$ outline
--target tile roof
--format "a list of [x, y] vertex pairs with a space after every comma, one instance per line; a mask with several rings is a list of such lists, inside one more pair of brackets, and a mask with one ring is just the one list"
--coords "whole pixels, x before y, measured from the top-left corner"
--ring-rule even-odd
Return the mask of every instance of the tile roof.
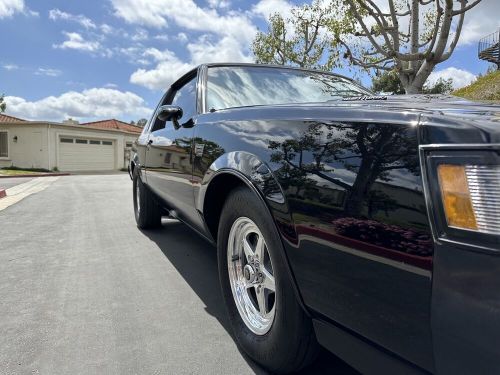
[[3, 114], [0, 113], [0, 123], [11, 123], [26, 122], [26, 120], [25, 120], [11, 116], [10, 116]]
[[142, 128], [137, 126], [114, 119], [107, 119], [109, 120], [104, 120], [92, 122], [83, 123], [79, 125], [92, 128], [105, 129], [120, 130], [125, 132], [139, 134], [142, 132]]

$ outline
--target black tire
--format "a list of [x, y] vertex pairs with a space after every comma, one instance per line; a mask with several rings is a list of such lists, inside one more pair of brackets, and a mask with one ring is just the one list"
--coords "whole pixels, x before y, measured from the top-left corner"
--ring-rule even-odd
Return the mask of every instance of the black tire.
[[[136, 169], [134, 169], [133, 186], [133, 195], [134, 211], [137, 227], [141, 229], [152, 229], [161, 227], [162, 209], [155, 200], [152, 194], [146, 185], [144, 185]], [[139, 190], [139, 194], [137, 194], [137, 190]]]
[[[258, 363], [271, 372], [283, 374], [297, 371], [305, 367], [315, 359], [319, 348], [316, 340], [311, 321], [299, 304], [295, 295], [291, 278], [281, 252], [282, 245], [278, 233], [271, 217], [263, 203], [250, 189], [245, 187], [237, 189], [230, 194], [225, 203], [221, 215], [218, 232], [218, 263], [220, 280], [223, 296], [236, 341], [240, 348]], [[268, 332], [262, 335], [257, 335], [249, 329], [243, 320], [236, 305], [230, 285], [227, 256], [229, 233], [234, 222], [241, 217], [249, 218], [257, 225], [264, 238], [272, 264], [276, 287], [275, 298], [275, 316], [271, 327]]]

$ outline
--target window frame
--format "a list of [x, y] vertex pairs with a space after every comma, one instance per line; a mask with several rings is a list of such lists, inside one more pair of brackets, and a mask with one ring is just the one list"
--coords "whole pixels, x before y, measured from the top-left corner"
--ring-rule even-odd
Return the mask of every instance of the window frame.
[[0, 130], [0, 133], [6, 133], [7, 140], [6, 145], [7, 143], [7, 156], [0, 156], [0, 160], [10, 160], [10, 134], [8, 129], [4, 130]]
[[195, 111], [194, 118], [203, 113], [203, 105], [201, 100], [204, 95], [204, 77], [202, 77], [202, 70], [207, 67], [204, 64], [199, 67], [192, 70], [185, 74], [171, 85], [161, 99], [147, 125], [147, 134], [151, 134], [157, 131], [165, 129], [165, 127], [153, 131], [154, 125], [159, 108], [163, 105], [167, 105], [171, 104], [175, 96], [176, 92], [189, 82], [194, 79], [196, 80], [196, 86]]

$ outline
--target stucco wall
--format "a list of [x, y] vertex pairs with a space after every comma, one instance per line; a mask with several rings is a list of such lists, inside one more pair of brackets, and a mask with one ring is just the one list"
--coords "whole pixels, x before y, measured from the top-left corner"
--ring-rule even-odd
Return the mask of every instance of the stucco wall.
[[[115, 131], [111, 131], [87, 128], [82, 129], [75, 126], [71, 126], [56, 124], [38, 123], [22, 124], [0, 124], [0, 130], [8, 130], [9, 148], [9, 155], [8, 159], [0, 159], [0, 167], [10, 166], [12, 165], [25, 168], [43, 168], [51, 170], [55, 167], [58, 167], [59, 157], [58, 151], [59, 145], [59, 140], [61, 136], [79, 137], [87, 139], [101, 139], [114, 141], [115, 163], [115, 169], [126, 167], [125, 161], [125, 150], [126, 142], [132, 142], [136, 140], [137, 136], [130, 134]], [[17, 135], [17, 143], [13, 140]]]

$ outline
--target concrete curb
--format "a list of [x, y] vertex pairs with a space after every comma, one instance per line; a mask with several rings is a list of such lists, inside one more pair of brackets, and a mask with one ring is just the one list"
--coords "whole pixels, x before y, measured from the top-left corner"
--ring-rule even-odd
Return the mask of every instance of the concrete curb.
[[0, 199], [1, 199], [7, 196], [6, 194], [6, 190], [5, 189], [1, 189], [0, 187]]
[[40, 177], [45, 177], [64, 176], [68, 176], [71, 174], [69, 173], [46, 173], [44, 174], [34, 174], [14, 175], [0, 175], [0, 179], [5, 178], [20, 178], [29, 177], [33, 178]]

